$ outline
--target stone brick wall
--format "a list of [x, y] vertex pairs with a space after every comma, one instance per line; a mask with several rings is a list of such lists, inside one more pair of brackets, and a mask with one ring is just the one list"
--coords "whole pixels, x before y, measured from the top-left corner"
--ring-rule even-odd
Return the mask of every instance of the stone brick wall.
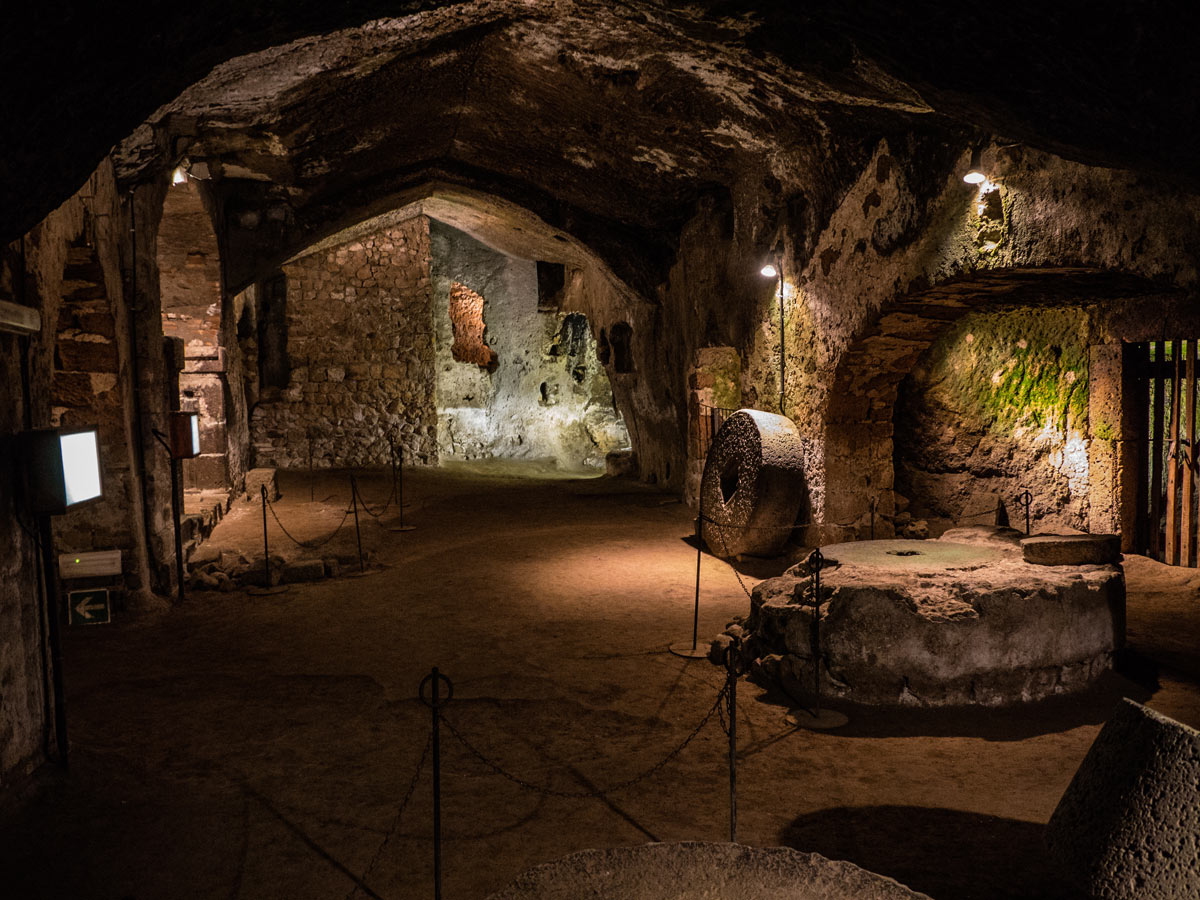
[[388, 434], [401, 433], [406, 462], [433, 463], [437, 461], [437, 437], [428, 219], [418, 217], [350, 241], [313, 252], [286, 265], [289, 383], [285, 389], [262, 388], [258, 405], [251, 414], [251, 437], [256, 465], [290, 467], [307, 466], [308, 438], [311, 431], [314, 464], [323, 468], [388, 463]]

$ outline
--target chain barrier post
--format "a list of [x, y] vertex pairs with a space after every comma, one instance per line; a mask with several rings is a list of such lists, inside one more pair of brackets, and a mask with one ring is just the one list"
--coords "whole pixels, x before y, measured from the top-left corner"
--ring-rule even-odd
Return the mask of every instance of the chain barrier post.
[[820, 644], [820, 609], [821, 605], [820, 582], [820, 573], [824, 558], [819, 548], [816, 548], [810, 558], [815, 563], [812, 575], [813, 605], [811, 636], [811, 651], [814, 668], [815, 717], [819, 718], [821, 710]]
[[726, 649], [725, 662], [727, 672], [726, 681], [726, 689], [729, 719], [728, 739], [729, 793], [730, 819], [730, 842], [737, 843], [736, 743], [736, 703], [738, 674], [737, 659], [740, 654], [740, 641], [736, 640]]
[[876, 516], [876, 512], [878, 501], [878, 497], [872, 497], [870, 501], [870, 539], [875, 541]]
[[268, 497], [266, 485], [262, 483], [260, 490], [262, 509], [263, 531], [264, 561], [264, 588], [272, 588], [271, 568], [269, 552], [269, 545], [267, 527], [267, 513]]
[[1025, 508], [1025, 533], [1029, 537], [1031, 529], [1030, 512], [1033, 496], [1031, 492], [1027, 488], [1019, 495], [1019, 499]]
[[313, 464], [312, 435], [310, 430], [307, 435], [308, 459], [308, 470], [310, 489], [310, 503], [315, 501], [314, 469]]
[[355, 476], [351, 473], [350, 478], [350, 482], [352, 497], [352, 505], [355, 524], [356, 535], [358, 554], [360, 565], [360, 574], [365, 571], [364, 559], [361, 539], [361, 535], [358, 511], [358, 496], [357, 485]]
[[[440, 761], [440, 732], [441, 710], [453, 698], [453, 683], [449, 678], [441, 674], [435, 665], [419, 685], [419, 694], [420, 700], [431, 709], [432, 729], [433, 803], [435, 900], [442, 900], [441, 826]], [[440, 686], [443, 682], [446, 686], [447, 692], [445, 698], [441, 699]], [[424, 688], [430, 685], [430, 697], [426, 700]]]
[[704, 514], [703, 499], [703, 483], [701, 483], [698, 500], [698, 512], [695, 533], [697, 545], [696, 578], [694, 607], [692, 649], [694, 652], [697, 648], [698, 634], [698, 617], [700, 594], [700, 583], [703, 541], [703, 518]]
[[394, 490], [399, 510], [399, 517], [398, 524], [387, 529], [393, 532], [403, 532], [415, 530], [416, 526], [412, 525], [406, 525], [404, 521], [404, 485], [403, 462], [403, 444], [398, 440], [393, 444], [394, 462]]

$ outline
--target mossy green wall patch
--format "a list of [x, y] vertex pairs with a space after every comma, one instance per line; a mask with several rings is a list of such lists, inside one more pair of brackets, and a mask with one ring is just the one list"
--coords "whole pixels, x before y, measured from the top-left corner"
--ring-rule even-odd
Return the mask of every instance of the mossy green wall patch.
[[1025, 309], [994, 313], [976, 313], [959, 322], [931, 346], [911, 376], [912, 386], [924, 391], [928, 399], [957, 414], [964, 428], [981, 428], [1011, 435], [1018, 429], [1043, 429], [1048, 425], [1057, 430], [1086, 433], [1088, 409], [1088, 375], [1087, 318], [1081, 311], [1070, 309]]

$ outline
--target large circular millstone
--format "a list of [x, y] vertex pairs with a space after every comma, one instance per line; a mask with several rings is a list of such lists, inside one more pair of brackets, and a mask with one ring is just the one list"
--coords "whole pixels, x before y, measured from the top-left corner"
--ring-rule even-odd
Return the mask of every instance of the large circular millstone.
[[926, 895], [912, 891], [892, 879], [869, 872], [849, 862], [830, 860], [814, 853], [803, 853], [787, 848], [755, 848], [729, 843], [684, 842], [651, 844], [634, 847], [586, 850], [529, 870], [489, 900], [651, 900], [670, 898], [703, 898], [707, 900], [930, 900]]
[[723, 424], [714, 438], [706, 460], [701, 486], [702, 534], [708, 549], [717, 556], [726, 558], [740, 555], [773, 556], [781, 552], [788, 541], [804, 496], [803, 459], [804, 443], [794, 423], [787, 417], [757, 410], [742, 409], [731, 415]]
[[[1113, 564], [1043, 565], [1027, 561], [1012, 534], [995, 528], [990, 535], [957, 528], [936, 541], [888, 540], [855, 542], [822, 546], [820, 646], [816, 649], [823, 694], [862, 704], [936, 706], [1014, 704], [1085, 689], [1111, 667], [1113, 655], [1124, 641], [1125, 587], [1122, 567]], [[777, 685], [797, 697], [806, 697], [815, 679], [810, 565], [806, 561], [754, 587], [744, 643], [755, 654], [755, 678]]]

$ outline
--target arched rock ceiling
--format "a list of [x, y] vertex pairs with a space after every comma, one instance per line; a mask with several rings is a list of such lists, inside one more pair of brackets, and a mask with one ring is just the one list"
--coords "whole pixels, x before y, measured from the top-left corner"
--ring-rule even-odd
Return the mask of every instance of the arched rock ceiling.
[[28, 131], [0, 161], [0, 191], [7, 237], [19, 232], [73, 190], [108, 147], [146, 120], [118, 149], [119, 171], [127, 182], [157, 176], [181, 154], [212, 162], [227, 211], [273, 207], [289, 222], [289, 242], [318, 237], [422, 182], [439, 177], [523, 203], [556, 226], [601, 245], [618, 229], [645, 254], [670, 254], [669, 239], [698, 197], [754, 177], [782, 197], [800, 190], [820, 210], [883, 135], [916, 132], [935, 142], [961, 140], [964, 126], [978, 126], [1083, 160], [1194, 177], [1200, 169], [1191, 148], [1200, 86], [1184, 23], [1147, 3], [1128, 13], [1079, 6], [864, 2], [755, 3], [709, 0], [684, 6], [648, 0], [471, 0], [398, 4], [213, 1], [201, 7], [175, 5], [133, 18], [106, 4], [82, 5], [63, 18], [28, 25], [10, 58], [7, 100]]

